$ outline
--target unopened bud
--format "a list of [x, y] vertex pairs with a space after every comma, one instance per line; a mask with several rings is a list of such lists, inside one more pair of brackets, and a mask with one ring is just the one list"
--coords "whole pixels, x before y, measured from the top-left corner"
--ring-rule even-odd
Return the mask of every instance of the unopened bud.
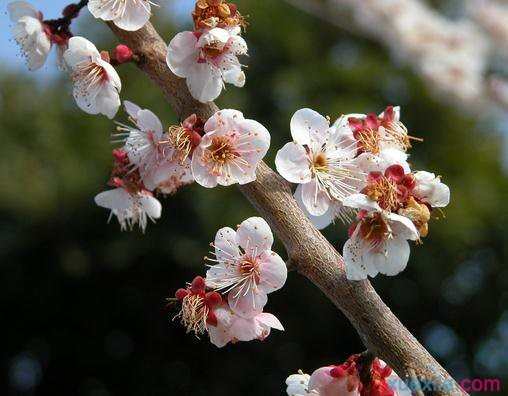
[[127, 46], [123, 44], [119, 44], [114, 50], [114, 57], [118, 63], [122, 64], [123, 63], [130, 62], [132, 59], [133, 55], [133, 51]]

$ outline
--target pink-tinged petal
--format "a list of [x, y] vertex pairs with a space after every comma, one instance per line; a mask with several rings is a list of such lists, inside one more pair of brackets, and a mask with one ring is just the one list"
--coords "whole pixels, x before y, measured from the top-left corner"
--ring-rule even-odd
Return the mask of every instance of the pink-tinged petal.
[[277, 253], [270, 251], [266, 251], [259, 257], [260, 267], [260, 280], [258, 286], [258, 288], [266, 293], [271, 293], [283, 287], [287, 279], [287, 268], [285, 263]]
[[251, 318], [262, 312], [263, 309], [267, 302], [267, 294], [259, 289], [248, 284], [243, 284], [236, 287], [231, 290], [228, 295], [228, 300], [231, 310], [236, 314], [244, 318]]
[[268, 313], [262, 313], [256, 316], [256, 320], [260, 323], [268, 327], [273, 328], [280, 331], [284, 331], [284, 328], [282, 324], [278, 319], [277, 317], [272, 314]]
[[201, 157], [203, 153], [203, 149], [199, 147], [194, 151], [191, 167], [193, 176], [196, 182], [204, 187], [208, 188], [212, 188], [217, 186], [217, 176], [211, 175], [207, 168], [202, 162]]
[[218, 130], [226, 132], [233, 126], [233, 123], [238, 123], [244, 119], [243, 113], [237, 110], [231, 109], [222, 109], [214, 114], [213, 116], [208, 119], [204, 126], [205, 132], [219, 131]]
[[376, 254], [373, 258], [380, 273], [390, 276], [394, 276], [400, 273], [406, 268], [410, 254], [410, 248], [407, 240], [401, 237], [396, 237], [387, 240], [384, 245], [384, 249], [380, 252]]
[[194, 63], [191, 67], [187, 76], [187, 85], [192, 96], [197, 100], [203, 103], [206, 103], [215, 100], [220, 94], [224, 85], [220, 71], [220, 70], [207, 63]]
[[394, 213], [390, 213], [386, 215], [390, 222], [390, 226], [391, 230], [394, 235], [399, 236], [406, 240], [408, 239], [413, 241], [418, 240], [419, 236], [417, 229], [414, 224], [409, 218]]
[[186, 78], [191, 69], [192, 65], [197, 62], [198, 54], [199, 51], [196, 47], [197, 39], [194, 33], [190, 31], [185, 31], [177, 34], [171, 41], [168, 47], [166, 61], [171, 71], [179, 77]]
[[321, 216], [325, 214], [329, 208], [331, 203], [331, 200], [325, 191], [319, 187], [319, 184], [316, 178], [313, 178], [309, 183], [303, 184], [301, 192], [302, 196], [302, 200], [308, 212], [314, 216]]
[[151, 6], [149, 1], [140, 0], [136, 1], [131, 1], [129, 5], [125, 7], [125, 10], [120, 17], [114, 19], [115, 25], [124, 30], [129, 31], [136, 31], [140, 29], [149, 21], [151, 14]]
[[230, 328], [233, 321], [233, 316], [228, 306], [224, 304], [217, 308], [213, 311], [217, 319], [217, 326], [208, 325], [208, 331], [210, 338], [211, 343], [219, 348], [223, 347], [231, 341], [232, 341], [232, 337], [230, 332]]
[[293, 140], [298, 144], [311, 146], [312, 143], [316, 141], [324, 141], [326, 131], [329, 127], [329, 121], [324, 117], [315, 111], [307, 108], [299, 110], [293, 115], [290, 123], [290, 127]]
[[217, 231], [214, 242], [216, 257], [220, 262], [225, 263], [234, 264], [240, 255], [240, 252], [237, 241], [237, 234], [232, 228], [228, 227], [224, 227]]
[[319, 391], [320, 389], [325, 387], [332, 383], [334, 379], [330, 374], [330, 370], [334, 367], [332, 366], [328, 366], [326, 367], [322, 367], [314, 371], [310, 377], [309, 382], [309, 390], [314, 390]]
[[239, 341], [251, 341], [259, 338], [263, 336], [263, 327], [253, 318], [248, 319], [236, 316], [233, 322], [230, 329], [230, 333], [233, 338]]
[[189, 158], [187, 158], [182, 166], [178, 161], [169, 160], [164, 162], [152, 171], [143, 176], [143, 182], [148, 190], [152, 191], [158, 188], [163, 194], [173, 194], [181, 187], [191, 183], [194, 181], [191, 170], [191, 162]]
[[37, 9], [30, 4], [24, 1], [14, 1], [7, 4], [7, 9], [11, 22], [18, 22], [19, 19], [26, 16], [37, 19], [39, 18], [39, 14]]
[[380, 213], [381, 209], [378, 203], [367, 196], [358, 192], [357, 194], [353, 194], [348, 196], [342, 200], [342, 204], [347, 207], [358, 209], [366, 210], [370, 212], [374, 211]]
[[270, 250], [274, 241], [272, 232], [267, 222], [263, 219], [259, 217], [251, 217], [240, 224], [237, 231], [237, 239], [238, 243], [244, 250], [248, 254], [257, 255], [267, 250]]
[[312, 173], [310, 168], [308, 156], [303, 146], [292, 142], [291, 142], [284, 145], [277, 153], [275, 161], [277, 171], [287, 180], [293, 183], [304, 184], [310, 182], [312, 177]]
[[[400, 106], [394, 106], [392, 110], [393, 110], [393, 116], [394, 114], [393, 121], [396, 122], [400, 121]], [[379, 114], [379, 118], [383, 118], [385, 113], [383, 110], [383, 112]]]
[[140, 130], [147, 132], [153, 132], [156, 134], [156, 138], [159, 139], [162, 137], [163, 132], [163, 128], [162, 124], [160, 120], [152, 111], [145, 109], [138, 111], [138, 117], [136, 123]]

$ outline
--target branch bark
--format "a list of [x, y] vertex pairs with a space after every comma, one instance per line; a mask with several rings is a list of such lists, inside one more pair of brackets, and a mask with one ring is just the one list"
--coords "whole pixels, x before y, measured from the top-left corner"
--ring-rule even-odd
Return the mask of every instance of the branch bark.
[[[258, 167], [256, 181], [238, 188], [268, 222], [287, 250], [290, 262], [296, 267], [298, 271], [323, 291], [328, 298], [345, 314], [357, 331], [365, 345], [370, 351], [384, 360], [403, 378], [409, 378], [412, 374], [421, 379], [431, 380], [437, 389], [433, 394], [440, 395], [460, 395], [464, 394], [452, 378], [401, 323], [384, 303], [368, 281], [352, 282], [346, 279], [343, 259], [337, 251], [311, 223], [300, 209], [293, 197], [290, 185], [263, 162]], [[166, 64], [166, 44], [150, 23], [136, 32], [126, 32], [109, 23], [110, 28], [119, 39], [130, 47], [140, 58], [139, 66], [159, 87], [175, 111], [182, 119], [193, 113], [207, 119], [219, 109], [214, 103], [203, 104], [193, 99], [188, 91], [185, 81], [173, 75]]]

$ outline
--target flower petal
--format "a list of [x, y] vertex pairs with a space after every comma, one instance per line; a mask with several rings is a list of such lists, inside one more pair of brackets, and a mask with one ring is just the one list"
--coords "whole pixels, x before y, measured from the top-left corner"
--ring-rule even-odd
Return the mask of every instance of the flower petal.
[[283, 287], [287, 279], [287, 268], [285, 263], [277, 253], [270, 251], [265, 251], [259, 258], [261, 264], [260, 273], [260, 280], [258, 286], [258, 288], [267, 293], [273, 292]]
[[251, 217], [240, 224], [237, 231], [237, 241], [247, 254], [258, 255], [267, 250], [270, 250], [274, 241], [272, 232], [269, 226], [265, 220], [259, 217]]
[[186, 78], [191, 69], [191, 67], [197, 60], [199, 50], [196, 47], [197, 39], [194, 33], [190, 31], [185, 31], [177, 34], [171, 41], [168, 47], [166, 61], [171, 71], [179, 77]]
[[250, 286], [245, 284], [236, 287], [231, 290], [228, 295], [228, 302], [232, 311], [236, 314], [244, 318], [251, 318], [261, 313], [267, 302], [268, 298], [266, 293], [256, 288], [248, 287]]
[[323, 141], [326, 131], [329, 127], [329, 121], [324, 117], [312, 109], [305, 108], [297, 111], [293, 116], [290, 123], [291, 134], [294, 141], [302, 145], [306, 145], [311, 146], [312, 141]]
[[312, 173], [310, 169], [308, 156], [303, 146], [293, 142], [289, 142], [282, 147], [277, 153], [275, 161], [277, 170], [288, 182], [303, 184], [310, 182], [312, 177]]
[[321, 216], [325, 214], [329, 208], [331, 203], [331, 200], [323, 189], [319, 188], [319, 184], [316, 178], [312, 178], [310, 182], [303, 184], [301, 192], [302, 200], [308, 212], [314, 216]]

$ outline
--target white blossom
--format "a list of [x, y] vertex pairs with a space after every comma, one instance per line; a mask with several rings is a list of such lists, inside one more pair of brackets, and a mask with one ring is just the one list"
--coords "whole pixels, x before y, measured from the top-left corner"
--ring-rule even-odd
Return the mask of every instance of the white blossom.
[[103, 114], [112, 120], [121, 104], [119, 94], [121, 88], [121, 81], [116, 71], [111, 64], [102, 59], [99, 52], [93, 43], [82, 37], [72, 37], [69, 41], [69, 46], [64, 54], [64, 58], [71, 75], [74, 84], [73, 95], [78, 106], [84, 111], [89, 114]]
[[231, 29], [213, 28], [202, 33], [187, 31], [179, 33], [172, 39], [168, 47], [167, 63], [172, 72], [179, 77], [186, 78], [188, 88], [193, 97], [202, 102], [214, 101], [220, 94], [226, 82], [242, 88], [245, 83], [245, 76], [237, 56], [247, 54], [247, 45], [244, 39], [239, 35], [240, 28]]

